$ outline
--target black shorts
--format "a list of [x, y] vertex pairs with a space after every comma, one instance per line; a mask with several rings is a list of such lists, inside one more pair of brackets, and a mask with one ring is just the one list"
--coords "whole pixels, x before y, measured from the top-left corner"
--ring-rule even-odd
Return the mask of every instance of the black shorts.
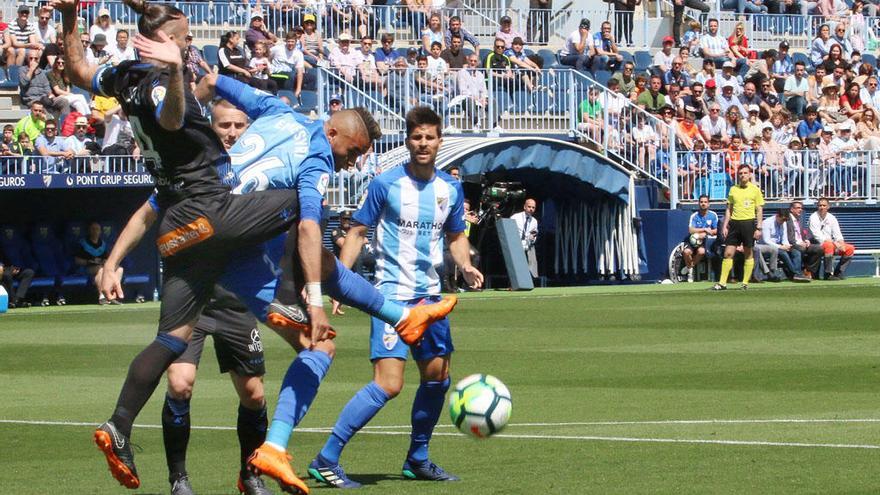
[[728, 232], [725, 241], [725, 246], [736, 246], [741, 245], [750, 248], [754, 246], [754, 236], [756, 229], [756, 224], [754, 219], [748, 220], [730, 220], [728, 226]]
[[233, 294], [218, 287], [215, 296], [205, 308], [194, 329], [191, 340], [186, 350], [175, 362], [193, 364], [198, 368], [207, 335], [213, 337], [216, 356], [221, 374], [232, 371], [241, 376], [261, 376], [265, 374], [265, 361], [261, 339], [257, 326], [256, 318], [248, 310]]
[[254, 192], [244, 195], [222, 194], [183, 200], [164, 211], [156, 243], [164, 262], [161, 310], [159, 332], [166, 332], [196, 320], [212, 295], [215, 285], [225, 271], [232, 255], [243, 248], [256, 246], [287, 231], [298, 218], [298, 203], [295, 191], [285, 189]]

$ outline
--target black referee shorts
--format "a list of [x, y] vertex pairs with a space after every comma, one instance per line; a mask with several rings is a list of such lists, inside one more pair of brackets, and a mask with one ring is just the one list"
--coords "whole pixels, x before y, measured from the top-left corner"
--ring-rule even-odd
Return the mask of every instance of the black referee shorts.
[[209, 335], [213, 338], [216, 356], [221, 374], [232, 371], [241, 376], [261, 376], [265, 374], [265, 361], [261, 339], [257, 326], [256, 318], [248, 310], [233, 294], [217, 286], [213, 300], [205, 308], [195, 327], [191, 340], [185, 352], [174, 362], [193, 364], [198, 368], [206, 339]]
[[741, 245], [750, 248], [754, 246], [754, 234], [756, 230], [756, 224], [753, 218], [748, 220], [730, 220], [728, 226], [728, 233], [725, 241], [725, 245], [730, 246], [736, 246]]
[[159, 332], [167, 332], [193, 321], [197, 318], [212, 296], [216, 283], [225, 271], [232, 254], [245, 247], [256, 246], [287, 231], [297, 219], [298, 207], [296, 192], [284, 189], [255, 192], [243, 195], [222, 194], [186, 199], [163, 211], [157, 243], [164, 265]]

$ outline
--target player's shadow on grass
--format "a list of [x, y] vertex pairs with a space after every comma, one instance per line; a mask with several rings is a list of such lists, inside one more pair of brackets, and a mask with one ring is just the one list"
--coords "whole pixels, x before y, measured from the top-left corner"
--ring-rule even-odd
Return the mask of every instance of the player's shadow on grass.
[[348, 474], [349, 478], [364, 485], [375, 485], [381, 482], [388, 481], [401, 481], [405, 479], [402, 475], [397, 475], [384, 473], [378, 474]]

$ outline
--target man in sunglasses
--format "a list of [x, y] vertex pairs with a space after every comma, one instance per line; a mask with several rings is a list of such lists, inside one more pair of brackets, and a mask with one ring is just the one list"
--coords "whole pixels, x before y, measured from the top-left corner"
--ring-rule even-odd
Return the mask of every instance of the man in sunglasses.
[[36, 26], [30, 22], [30, 8], [23, 5], [18, 8], [18, 14], [15, 22], [10, 25], [8, 29], [8, 33], [11, 40], [11, 48], [8, 52], [7, 57], [7, 66], [18, 65], [23, 65], [28, 52], [28, 50], [42, 50], [43, 46], [38, 39]]
[[51, 22], [51, 10], [45, 7], [44, 7], [39, 10], [38, 19], [36, 30], [37, 37], [40, 43], [45, 46], [56, 41], [57, 37], [57, 33]]

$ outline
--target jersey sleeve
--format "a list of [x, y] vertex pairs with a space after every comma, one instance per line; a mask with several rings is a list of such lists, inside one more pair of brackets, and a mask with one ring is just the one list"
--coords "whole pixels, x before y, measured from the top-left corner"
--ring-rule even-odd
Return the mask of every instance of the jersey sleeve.
[[689, 223], [689, 227], [694, 228], [698, 228], [696, 220], [699, 213], [695, 212], [690, 216]]
[[462, 187], [456, 180], [453, 183], [447, 182], [450, 186], [450, 188], [455, 196], [454, 201], [450, 206], [450, 211], [448, 216], [444, 225], [444, 230], [448, 233], [459, 233], [464, 231], [466, 227], [464, 219], [464, 211], [463, 204], [464, 196]]
[[136, 61], [126, 61], [114, 66], [106, 65], [99, 68], [93, 77], [91, 84], [93, 93], [105, 97], [109, 97], [118, 98], [122, 90], [126, 89], [132, 82], [137, 80], [138, 75], [150, 71], [153, 67], [149, 64], [143, 63]]
[[302, 162], [296, 182], [296, 187], [298, 195], [300, 220], [311, 220], [320, 225], [323, 209], [322, 202], [328, 186], [330, 177], [330, 168], [326, 162], [318, 158], [310, 157]]
[[216, 88], [217, 95], [228, 101], [246, 113], [251, 119], [255, 120], [262, 116], [284, 113], [292, 113], [292, 109], [278, 98], [260, 90], [229, 77], [220, 75], [217, 79]]
[[369, 185], [366, 193], [358, 209], [352, 216], [353, 220], [360, 224], [372, 227], [378, 224], [388, 193], [388, 184], [383, 180], [378, 179], [372, 181]]
[[761, 189], [756, 186], [755, 187], [755, 202], [756, 206], [764, 206], [765, 202]]
[[159, 206], [157, 197], [157, 193], [155, 190], [149, 197], [147, 201], [154, 212], [158, 214], [161, 213], [161, 209]]

